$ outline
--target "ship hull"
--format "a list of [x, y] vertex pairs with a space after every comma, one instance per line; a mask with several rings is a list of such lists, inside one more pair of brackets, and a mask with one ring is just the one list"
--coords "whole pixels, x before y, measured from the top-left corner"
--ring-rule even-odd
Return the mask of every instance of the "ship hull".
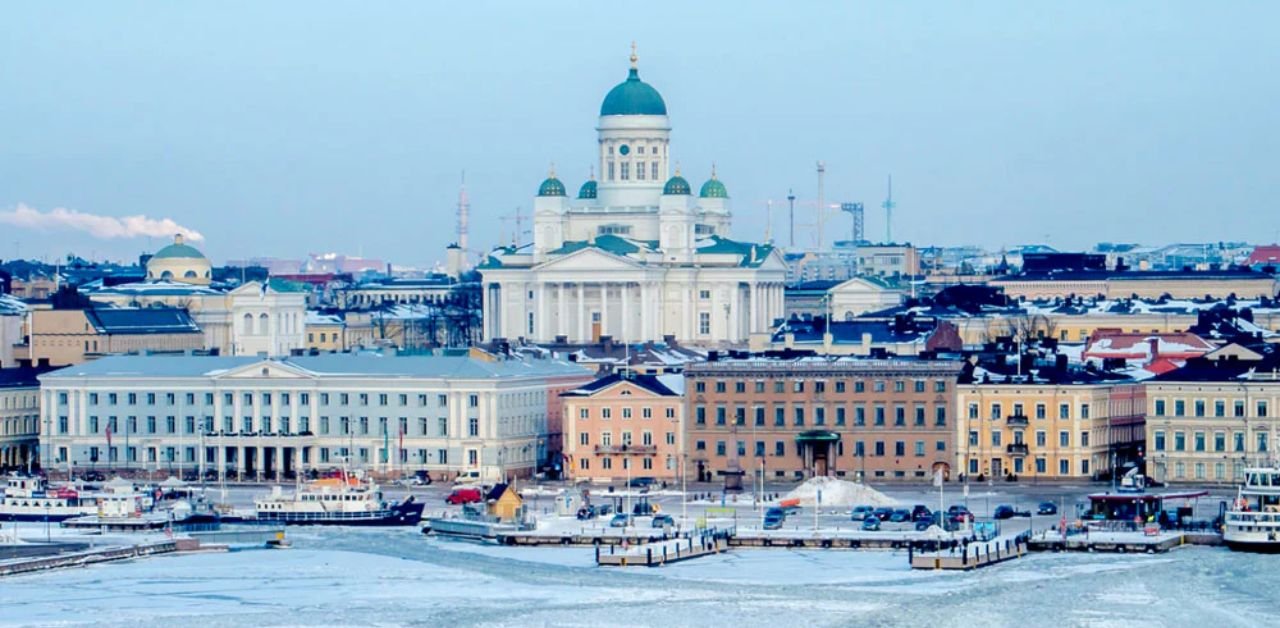
[[375, 527], [412, 526], [417, 525], [421, 522], [425, 504], [416, 502], [407, 502], [388, 509], [364, 513], [308, 513], [286, 512], [259, 512], [254, 519], [255, 522], [280, 523], [287, 525], [319, 525], [342, 526]]

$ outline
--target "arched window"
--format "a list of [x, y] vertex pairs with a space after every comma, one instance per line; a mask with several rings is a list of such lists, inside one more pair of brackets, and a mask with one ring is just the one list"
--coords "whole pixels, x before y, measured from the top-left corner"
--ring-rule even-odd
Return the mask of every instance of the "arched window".
[[184, 273], [184, 278], [193, 279], [198, 277], [197, 272], [193, 270], [189, 270]]
[[162, 281], [163, 280], [171, 280], [173, 276], [172, 272], [168, 270], [164, 270], [161, 276]]
[[267, 335], [271, 332], [269, 326], [270, 320], [267, 313], [260, 313], [258, 321], [258, 333], [261, 335]]
[[243, 317], [243, 321], [242, 334], [249, 335], [253, 333], [253, 317], [251, 313], [246, 313]]

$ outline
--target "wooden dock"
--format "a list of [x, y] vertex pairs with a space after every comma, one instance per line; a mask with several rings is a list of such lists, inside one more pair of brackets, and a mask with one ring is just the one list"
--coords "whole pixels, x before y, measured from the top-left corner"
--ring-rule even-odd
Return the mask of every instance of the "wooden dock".
[[1012, 539], [997, 539], [990, 541], [973, 543], [952, 548], [946, 551], [917, 552], [910, 547], [909, 564], [914, 569], [939, 570], [958, 570], [965, 571], [993, 565], [1022, 557], [1028, 552], [1029, 548], [1024, 537], [1020, 536]]
[[1055, 552], [1068, 551], [1131, 553], [1163, 553], [1184, 545], [1205, 545], [1214, 546], [1223, 544], [1219, 534], [1170, 532], [1153, 535], [1147, 535], [1142, 532], [1099, 532], [1087, 534], [1073, 534], [1064, 538], [1056, 534], [1050, 534], [1034, 537], [1029, 543], [1030, 549], [1037, 551], [1051, 551]]
[[723, 534], [711, 534], [701, 536], [648, 543], [624, 548], [618, 545], [596, 546], [596, 562], [598, 566], [615, 566], [619, 567], [636, 566], [658, 567], [668, 564], [720, 553], [728, 551], [728, 537]]
[[92, 549], [80, 552], [63, 553], [51, 556], [16, 559], [0, 563], [0, 577], [71, 567], [80, 567], [98, 563], [132, 559], [140, 557], [184, 551], [194, 551], [200, 548], [199, 541], [192, 539], [176, 539], [155, 543], [150, 543], [121, 547], [121, 546]]

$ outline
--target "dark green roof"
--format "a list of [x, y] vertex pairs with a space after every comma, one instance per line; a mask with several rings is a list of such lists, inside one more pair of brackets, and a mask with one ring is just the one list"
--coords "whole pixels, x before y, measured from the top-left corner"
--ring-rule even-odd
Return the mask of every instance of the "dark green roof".
[[581, 187], [578, 194], [579, 199], [597, 199], [597, 182], [593, 179], [592, 179], [585, 182]]
[[602, 104], [600, 116], [619, 115], [666, 115], [667, 111], [664, 100], [656, 89], [639, 79], [637, 69], [633, 67], [630, 71], [627, 79], [613, 88], [606, 96]]
[[713, 177], [704, 183], [701, 188], [699, 196], [702, 198], [728, 198], [727, 190], [721, 181]]
[[678, 174], [669, 179], [664, 186], [663, 195], [691, 195], [691, 188], [688, 182]]
[[[733, 254], [742, 256], [741, 267], [756, 267], [763, 263], [773, 251], [773, 247], [768, 244], [759, 244], [732, 240], [716, 235], [712, 235], [700, 241], [697, 251], [700, 254]], [[709, 240], [710, 244], [701, 244]]]
[[538, 196], [546, 197], [553, 196], [567, 196], [565, 186], [559, 179], [554, 176], [550, 176], [542, 182], [539, 189]]
[[186, 244], [175, 243], [163, 247], [152, 256], [154, 258], [187, 258], [204, 259], [205, 257], [199, 250]]
[[565, 255], [586, 248], [596, 248], [611, 253], [624, 256], [635, 253], [641, 250], [641, 246], [648, 249], [653, 250], [657, 248], [658, 242], [650, 241], [631, 240], [612, 234], [598, 236], [594, 241], [565, 241], [561, 247], [547, 253], [557, 255]]

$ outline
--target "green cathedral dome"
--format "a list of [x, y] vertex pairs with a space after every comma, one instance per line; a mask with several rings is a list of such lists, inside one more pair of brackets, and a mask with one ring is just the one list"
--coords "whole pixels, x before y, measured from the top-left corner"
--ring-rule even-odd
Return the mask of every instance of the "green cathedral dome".
[[677, 173], [677, 174], [669, 179], [664, 186], [663, 195], [691, 195], [691, 187], [687, 181]]
[[542, 182], [537, 195], [543, 197], [562, 196], [566, 196], [566, 188], [562, 182], [552, 174]]
[[594, 179], [590, 179], [581, 186], [577, 198], [580, 199], [597, 199], [597, 183]]
[[636, 58], [633, 52], [628, 78], [608, 92], [601, 106], [600, 116], [621, 115], [667, 115], [665, 102], [657, 90], [639, 79], [638, 70], [635, 65]]

